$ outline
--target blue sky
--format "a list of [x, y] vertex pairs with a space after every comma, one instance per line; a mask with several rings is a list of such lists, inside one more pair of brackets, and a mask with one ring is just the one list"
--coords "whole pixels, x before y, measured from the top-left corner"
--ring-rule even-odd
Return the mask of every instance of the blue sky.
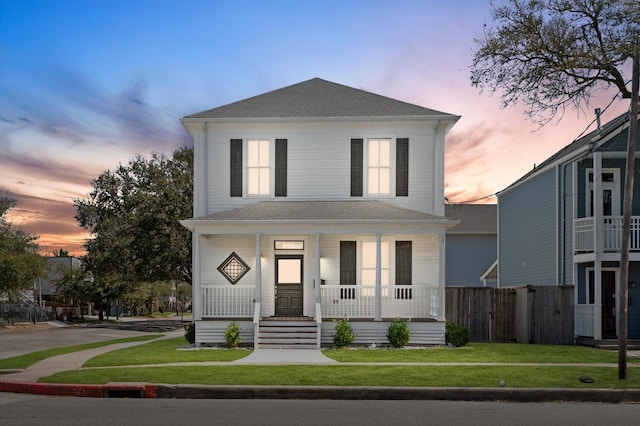
[[[481, 36], [484, 24], [491, 24], [488, 0], [305, 1], [99, 0], [0, 0], [0, 191], [17, 197], [19, 204], [12, 214], [13, 223], [41, 236], [40, 242], [45, 252], [60, 248], [79, 253], [86, 234], [76, 226], [72, 199], [88, 195], [91, 179], [140, 153], [169, 152], [191, 142], [179, 122], [180, 117], [316, 77], [462, 116], [447, 139], [446, 191], [449, 198], [462, 203], [501, 190], [578, 135], [593, 119], [592, 111], [568, 112], [560, 123], [537, 130], [518, 107], [502, 110], [498, 95], [481, 94], [469, 84], [469, 72], [475, 37]], [[605, 120], [625, 111], [628, 103], [617, 102], [605, 115]], [[602, 93], [602, 101], [593, 104], [604, 108], [614, 93]]]

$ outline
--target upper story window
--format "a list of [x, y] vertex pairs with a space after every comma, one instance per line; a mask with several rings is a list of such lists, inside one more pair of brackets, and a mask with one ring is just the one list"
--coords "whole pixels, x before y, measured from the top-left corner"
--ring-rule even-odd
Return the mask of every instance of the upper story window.
[[[275, 139], [275, 143], [266, 139], [248, 139], [245, 146], [243, 139], [231, 139], [230, 150], [230, 197], [255, 196], [266, 196], [273, 195], [277, 197], [287, 196], [287, 139]], [[242, 182], [246, 182], [246, 186]]]
[[620, 201], [619, 178], [619, 169], [603, 169], [599, 177], [594, 176], [593, 169], [588, 169], [587, 172], [586, 210], [586, 216], [594, 216], [594, 198], [593, 194], [594, 188], [594, 179], [601, 179], [603, 216], [620, 216]]
[[397, 197], [409, 195], [409, 138], [397, 138], [394, 145], [392, 139], [369, 139], [365, 143], [364, 139], [351, 139], [351, 196], [360, 197], [364, 195], [377, 196], [391, 196], [394, 190]]
[[376, 195], [381, 194], [390, 195], [391, 179], [391, 143], [387, 138], [382, 140], [368, 140], [368, 165], [367, 169], [368, 177], [368, 194]]
[[268, 140], [248, 140], [247, 143], [247, 195], [266, 195], [270, 194], [270, 152]]

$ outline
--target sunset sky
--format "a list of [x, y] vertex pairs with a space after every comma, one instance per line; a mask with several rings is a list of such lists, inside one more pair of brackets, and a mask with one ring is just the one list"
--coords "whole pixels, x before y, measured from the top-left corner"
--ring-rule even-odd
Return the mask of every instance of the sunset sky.
[[[593, 108], [606, 108], [616, 91], [602, 91], [585, 111], [568, 111], [559, 123], [554, 121], [541, 130], [524, 116], [522, 107], [501, 108], [498, 94], [480, 93], [470, 85], [469, 73], [475, 38], [492, 25], [488, 0], [417, 1], [405, 0], [318, 0], [264, 1], [236, 0], [0, 0], [0, 191], [19, 200], [10, 217], [12, 224], [37, 235], [44, 255], [61, 248], [81, 255], [87, 234], [76, 225], [73, 198], [86, 198], [94, 178], [139, 154], [168, 153], [192, 142], [178, 121], [181, 117], [316, 77], [462, 116], [446, 140], [446, 194], [453, 203], [474, 200], [500, 191], [582, 133], [594, 119]], [[616, 100], [604, 114], [603, 123], [627, 110], [629, 101]]]

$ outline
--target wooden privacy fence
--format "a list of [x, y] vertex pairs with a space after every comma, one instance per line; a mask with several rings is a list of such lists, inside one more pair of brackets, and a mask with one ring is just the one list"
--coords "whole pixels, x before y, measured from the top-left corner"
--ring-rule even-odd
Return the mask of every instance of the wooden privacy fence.
[[471, 340], [479, 342], [509, 342], [551, 344], [574, 344], [574, 317], [573, 286], [523, 286], [508, 288], [468, 287], [446, 287], [446, 319], [469, 329]]

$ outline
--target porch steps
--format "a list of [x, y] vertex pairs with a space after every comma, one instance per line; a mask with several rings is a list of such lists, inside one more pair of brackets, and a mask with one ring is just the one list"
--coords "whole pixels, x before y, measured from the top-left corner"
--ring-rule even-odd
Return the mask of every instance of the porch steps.
[[290, 321], [274, 320], [260, 321], [258, 333], [258, 347], [262, 348], [285, 349], [317, 349], [317, 327], [315, 322], [311, 320], [294, 320]]
[[[578, 337], [575, 344], [587, 346], [592, 346], [596, 348], [607, 350], [618, 350], [618, 343], [617, 339], [609, 339], [595, 340], [588, 338]], [[627, 342], [627, 350], [640, 351], [640, 339], [629, 339]]]

